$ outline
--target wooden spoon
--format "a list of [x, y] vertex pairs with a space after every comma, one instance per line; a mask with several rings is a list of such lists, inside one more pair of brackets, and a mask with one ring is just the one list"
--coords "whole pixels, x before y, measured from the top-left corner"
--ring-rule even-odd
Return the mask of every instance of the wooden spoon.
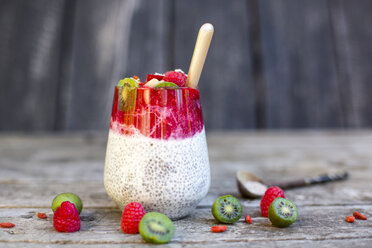
[[201, 27], [199, 31], [192, 58], [191, 61], [188, 73], [188, 77], [186, 82], [186, 86], [192, 88], [197, 88], [200, 77], [204, 64], [209, 48], [214, 31], [213, 25], [209, 23], [204, 23]]
[[268, 187], [273, 186], [277, 186], [283, 189], [286, 189], [300, 187], [323, 183], [336, 181], [340, 180], [344, 180], [348, 178], [348, 173], [346, 172], [330, 173], [324, 174], [314, 177], [310, 177], [292, 180], [279, 182], [265, 182], [254, 174], [248, 171], [238, 171], [236, 175], [237, 182], [239, 191], [243, 197], [250, 198], [255, 198], [262, 197]]

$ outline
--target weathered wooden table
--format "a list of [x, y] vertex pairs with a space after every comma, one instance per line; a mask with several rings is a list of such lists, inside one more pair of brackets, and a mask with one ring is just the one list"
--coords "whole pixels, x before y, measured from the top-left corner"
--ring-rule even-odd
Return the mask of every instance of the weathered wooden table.
[[[209, 194], [200, 204], [192, 216], [175, 222], [176, 228], [175, 236], [168, 246], [173, 247], [249, 247], [372, 247], [372, 132], [367, 131], [340, 132], [286, 132], [254, 133], [245, 132], [235, 133], [208, 133], [208, 141], [211, 166], [212, 182]], [[106, 134], [36, 135], [13, 135], [1, 134], [0, 142], [0, 222], [12, 222], [17, 225], [11, 229], [0, 229], [0, 247], [62, 247], [119, 247], [123, 246], [140, 247], [146, 246], [140, 235], [127, 235], [120, 232], [120, 212], [106, 194], [103, 185], [103, 174], [106, 138]], [[259, 200], [240, 199], [244, 206], [244, 214], [250, 214], [253, 218], [253, 223], [249, 225], [242, 220], [232, 226], [224, 233], [211, 233], [210, 228], [216, 223], [211, 213], [210, 207], [217, 196], [231, 194], [239, 196], [235, 180], [235, 172], [241, 169], [246, 169], [256, 173], [266, 179], [287, 179], [309, 175], [314, 175], [334, 169], [349, 170], [350, 178], [346, 181], [285, 191], [287, 197], [295, 202], [299, 210], [299, 220], [290, 227], [281, 229], [273, 227], [267, 218], [260, 217]], [[82, 223], [81, 231], [74, 233], [59, 233], [54, 230], [52, 223], [52, 212], [50, 205], [54, 196], [61, 192], [76, 192], [83, 199], [84, 207], [81, 215]], [[351, 215], [355, 209], [367, 214], [368, 220], [350, 223], [344, 222], [345, 216]], [[47, 220], [37, 218], [37, 212], [47, 212]]]

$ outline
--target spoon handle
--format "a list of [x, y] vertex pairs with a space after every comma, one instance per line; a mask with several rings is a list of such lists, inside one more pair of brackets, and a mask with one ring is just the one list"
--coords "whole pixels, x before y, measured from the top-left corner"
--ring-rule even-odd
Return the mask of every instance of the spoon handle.
[[277, 186], [283, 189], [286, 189], [300, 187], [316, 184], [320, 184], [335, 181], [344, 180], [348, 178], [348, 174], [347, 172], [343, 172], [341, 173], [329, 173], [320, 175], [315, 177], [311, 177], [300, 179], [294, 180], [275, 183], [270, 183], [270, 186]]
[[204, 64], [209, 48], [214, 31], [213, 25], [209, 23], [204, 23], [199, 31], [193, 54], [190, 65], [187, 78], [186, 87], [197, 88], [200, 77]]

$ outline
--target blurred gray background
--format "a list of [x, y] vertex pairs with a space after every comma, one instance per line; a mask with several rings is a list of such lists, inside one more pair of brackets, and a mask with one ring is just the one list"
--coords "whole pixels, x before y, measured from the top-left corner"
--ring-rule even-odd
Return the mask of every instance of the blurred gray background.
[[107, 0], [0, 0], [0, 131], [50, 131], [107, 130], [109, 122], [114, 86], [119, 79], [134, 74], [144, 79], [147, 73], [164, 72], [171, 69], [180, 68], [187, 72], [198, 30], [203, 23], [210, 22], [215, 26], [215, 33], [200, 83], [205, 124], [208, 130], [224, 129], [361, 128], [372, 127], [372, 1], [366, 0], [229, 0]]

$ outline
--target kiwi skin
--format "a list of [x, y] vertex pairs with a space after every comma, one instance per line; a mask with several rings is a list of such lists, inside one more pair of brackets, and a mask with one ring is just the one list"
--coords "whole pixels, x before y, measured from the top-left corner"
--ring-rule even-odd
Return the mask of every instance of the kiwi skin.
[[[294, 203], [291, 201], [287, 199], [280, 197], [278, 197], [270, 204], [268, 212], [268, 216], [272, 224], [277, 227], [281, 228], [286, 227], [294, 223], [298, 218], [298, 211]], [[276, 214], [275, 208], [276, 204], [280, 204], [277, 202], [282, 201], [280, 200], [286, 201], [293, 205], [292, 212], [293, 210], [293, 214], [292, 216], [287, 218], [287, 219], [282, 218], [277, 212]]]
[[[172, 221], [165, 215], [161, 213], [155, 212], [149, 212], [144, 215], [139, 224], [139, 231], [141, 235], [146, 242], [160, 244], [167, 243], [171, 240], [173, 236], [175, 231], [175, 227]], [[170, 231], [165, 235], [161, 235], [154, 233], [149, 233], [151, 232], [148, 227], [148, 226], [150, 222], [155, 222], [155, 224], [160, 224], [164, 226]]]
[[[217, 220], [222, 223], [230, 224], [235, 222], [239, 220], [241, 218], [242, 214], [242, 206], [238, 199], [233, 196], [229, 195], [225, 195], [227, 196], [223, 196], [216, 199], [212, 207], [212, 213], [216, 220]], [[231, 218], [223, 216], [223, 214], [219, 212], [219, 210], [222, 206], [222, 204], [227, 204], [225, 203], [229, 202], [236, 205], [237, 212], [236, 210], [236, 216], [233, 218]]]

